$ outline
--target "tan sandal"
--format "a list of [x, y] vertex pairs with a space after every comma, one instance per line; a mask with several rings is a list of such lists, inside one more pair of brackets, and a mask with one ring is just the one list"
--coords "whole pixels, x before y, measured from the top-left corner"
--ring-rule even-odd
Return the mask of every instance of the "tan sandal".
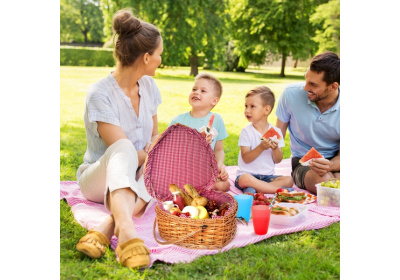
[[124, 266], [132, 268], [142, 268], [150, 266], [150, 258], [149, 256], [150, 252], [148, 248], [144, 245], [144, 241], [138, 238], [134, 238], [129, 240], [124, 243], [117, 246], [116, 251], [119, 257], [119, 262]]
[[81, 238], [76, 246], [76, 249], [81, 252], [92, 258], [99, 258], [104, 255], [107, 247], [110, 243], [110, 242], [106, 236], [100, 232], [96, 231], [90, 230], [86, 235]]

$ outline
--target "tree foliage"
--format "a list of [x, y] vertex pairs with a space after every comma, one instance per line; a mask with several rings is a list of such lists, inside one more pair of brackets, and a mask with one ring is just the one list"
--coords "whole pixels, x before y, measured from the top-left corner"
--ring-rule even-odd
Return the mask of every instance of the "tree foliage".
[[312, 0], [250, 0], [244, 1], [234, 0], [233, 17], [232, 15], [235, 34], [237, 52], [240, 57], [239, 65], [245, 67], [251, 61], [261, 65], [265, 60], [266, 54], [270, 53], [282, 59], [281, 76], [284, 76], [285, 61], [288, 56], [292, 56], [295, 58], [306, 58], [315, 51], [316, 45], [312, 38], [314, 34], [313, 28], [309, 23], [309, 18], [314, 11], [317, 5], [316, 1]]
[[325, 51], [331, 51], [336, 53], [340, 53], [340, 0], [332, 0], [327, 3], [319, 5], [316, 9], [316, 12], [310, 17], [310, 21], [317, 29], [314, 37], [313, 38], [319, 45], [318, 53], [321, 53]]
[[60, 0], [60, 39], [63, 41], [69, 41], [73, 40], [77, 42], [84, 42], [85, 44], [89, 42], [102, 42], [104, 38], [103, 31], [102, 32], [103, 22], [102, 13], [100, 9], [100, 0]]

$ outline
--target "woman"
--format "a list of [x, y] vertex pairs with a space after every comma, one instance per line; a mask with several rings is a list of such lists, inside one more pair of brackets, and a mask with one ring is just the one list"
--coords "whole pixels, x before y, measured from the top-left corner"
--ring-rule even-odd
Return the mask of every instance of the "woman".
[[105, 249], [110, 243], [111, 237], [115, 234], [118, 238], [118, 245], [116, 251], [120, 263], [124, 266], [135, 268], [146, 267], [150, 264], [149, 250], [138, 236], [133, 223], [132, 216], [139, 218], [155, 202], [148, 193], [144, 184], [142, 167], [151, 144], [158, 136], [157, 108], [161, 101], [161, 95], [154, 81], [150, 76], [154, 76], [157, 68], [160, 64], [163, 45], [160, 31], [153, 25], [136, 19], [129, 10], [120, 10], [113, 16], [113, 30], [118, 37], [115, 45], [114, 56], [117, 62], [116, 69], [106, 77], [90, 87], [86, 95], [84, 119], [87, 139], [87, 150], [84, 156], [84, 163], [78, 168], [77, 177], [82, 194], [90, 201], [102, 203], [112, 214], [81, 238], [76, 247], [80, 251], [92, 258], [99, 258], [105, 253]]

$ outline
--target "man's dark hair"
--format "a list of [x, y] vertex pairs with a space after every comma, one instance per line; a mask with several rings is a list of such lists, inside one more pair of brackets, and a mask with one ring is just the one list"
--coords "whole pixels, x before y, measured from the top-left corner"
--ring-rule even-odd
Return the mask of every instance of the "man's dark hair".
[[340, 59], [335, 53], [327, 51], [314, 57], [311, 62], [310, 67], [311, 71], [319, 73], [324, 72], [323, 81], [328, 85], [333, 84], [331, 83], [337, 82], [340, 86]]

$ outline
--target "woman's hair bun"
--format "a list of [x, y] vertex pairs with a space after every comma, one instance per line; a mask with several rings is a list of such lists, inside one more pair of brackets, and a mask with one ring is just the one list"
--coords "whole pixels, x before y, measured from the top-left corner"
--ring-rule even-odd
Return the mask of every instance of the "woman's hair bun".
[[120, 37], [124, 37], [133, 35], [140, 31], [142, 27], [140, 20], [139, 20], [133, 16], [132, 12], [129, 10], [124, 9], [119, 11], [114, 15], [113, 20], [113, 28], [116, 34], [120, 36]]

